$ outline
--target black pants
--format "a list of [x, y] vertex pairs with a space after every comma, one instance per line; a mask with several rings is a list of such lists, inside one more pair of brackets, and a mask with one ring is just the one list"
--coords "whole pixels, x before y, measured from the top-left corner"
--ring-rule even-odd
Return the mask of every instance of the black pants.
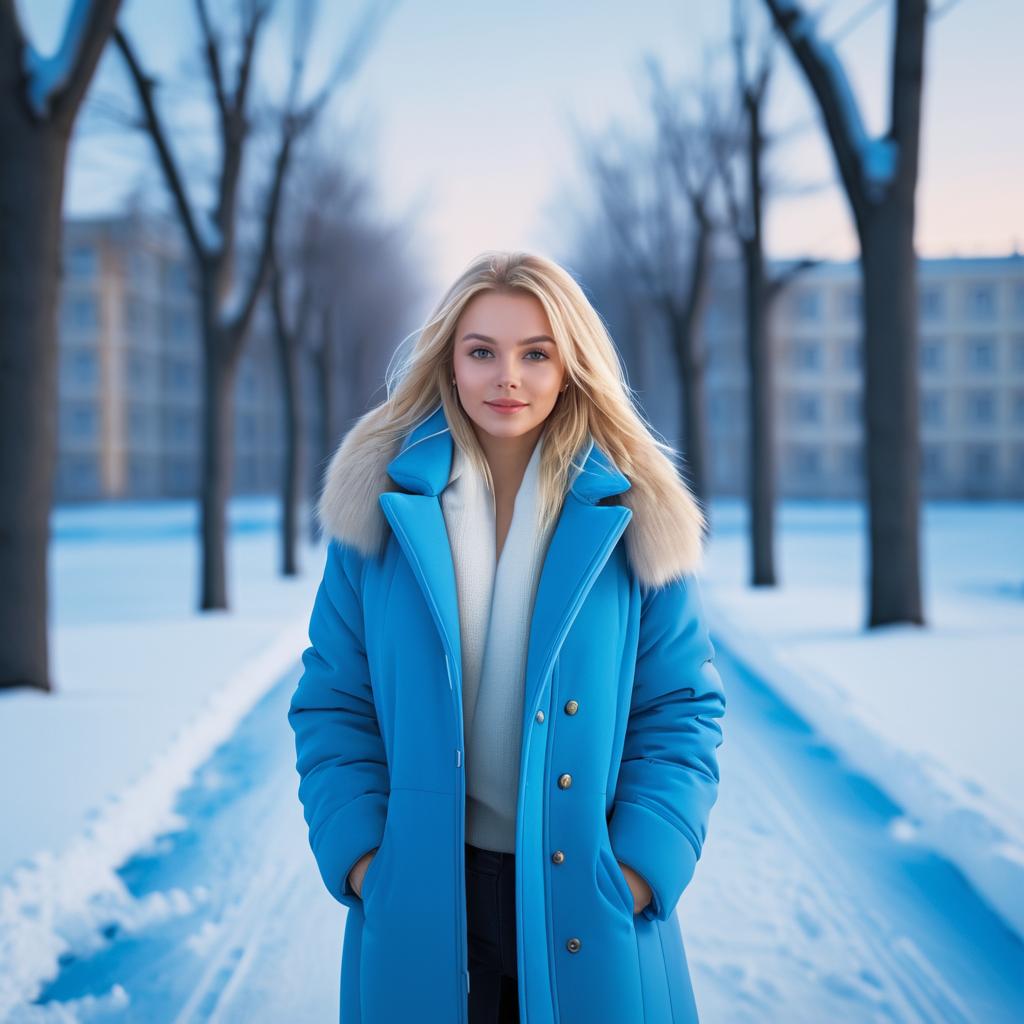
[[468, 1003], [470, 1024], [519, 1024], [515, 889], [515, 854], [481, 849], [466, 843], [467, 932], [470, 979]]

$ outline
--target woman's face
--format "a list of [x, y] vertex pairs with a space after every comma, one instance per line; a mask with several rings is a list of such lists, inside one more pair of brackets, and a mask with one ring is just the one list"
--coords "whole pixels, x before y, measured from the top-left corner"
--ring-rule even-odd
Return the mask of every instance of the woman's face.
[[[454, 349], [454, 371], [459, 397], [467, 414], [478, 428], [491, 436], [504, 438], [518, 437], [539, 430], [553, 409], [566, 378], [564, 366], [552, 335], [549, 320], [539, 300], [528, 292], [516, 291], [511, 293], [481, 292], [467, 304], [456, 325]], [[510, 408], [501, 403], [515, 403]]]

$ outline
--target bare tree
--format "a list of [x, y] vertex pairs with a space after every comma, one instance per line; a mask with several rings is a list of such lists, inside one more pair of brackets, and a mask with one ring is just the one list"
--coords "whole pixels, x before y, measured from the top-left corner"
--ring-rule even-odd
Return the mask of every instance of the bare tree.
[[78, 0], [70, 9], [60, 45], [54, 57], [42, 57], [24, 35], [13, 0], [0, 0], [0, 133], [5, 151], [0, 166], [0, 220], [3, 242], [0, 246], [0, 443], [0, 667], [0, 687], [29, 686], [49, 691], [47, 553], [57, 442], [57, 335], [64, 180], [68, 146], [73, 125], [118, 12], [119, 0]]
[[301, 100], [306, 55], [312, 21], [309, 3], [300, 6], [291, 69], [254, 263], [246, 281], [240, 285], [234, 272], [238, 261], [239, 197], [244, 159], [252, 140], [253, 105], [252, 86], [256, 46], [269, 18], [274, 0], [242, 0], [237, 65], [232, 75], [225, 66], [227, 46], [210, 16], [206, 0], [194, 0], [203, 44], [204, 65], [217, 113], [220, 152], [215, 205], [207, 220], [192, 201], [182, 170], [172, 150], [170, 133], [155, 101], [155, 82], [145, 71], [124, 30], [114, 32], [142, 108], [145, 123], [192, 254], [200, 285], [201, 338], [204, 356], [203, 376], [202, 559], [200, 608], [205, 609], [227, 608], [226, 559], [226, 503], [230, 492], [235, 380], [240, 356], [248, 337], [256, 305], [270, 271], [284, 183], [296, 140], [315, 122], [336, 86], [357, 69], [386, 13], [386, 5], [369, 5], [332, 74], [310, 101]]
[[[763, 223], [766, 195], [764, 110], [773, 67], [772, 39], [765, 38], [750, 67], [749, 50], [757, 48], [750, 38], [748, 13], [740, 0], [732, 0], [731, 46], [735, 69], [737, 112], [735, 129], [730, 125], [715, 138], [715, 150], [729, 221], [742, 257], [744, 287], [744, 334], [748, 381], [748, 492], [752, 586], [775, 586], [776, 580], [774, 551], [775, 453], [773, 442], [775, 417], [771, 371], [773, 363], [768, 315], [775, 299], [799, 275], [817, 263], [814, 259], [798, 260], [773, 277], [766, 269]], [[735, 163], [739, 163], [744, 181], [736, 181]]]
[[281, 574], [292, 577], [298, 573], [295, 541], [303, 459], [303, 426], [301, 412], [299, 353], [308, 329], [308, 321], [313, 310], [308, 281], [301, 281], [302, 293], [295, 303], [294, 320], [286, 307], [286, 281], [279, 257], [275, 254], [273, 261], [271, 296], [274, 324], [275, 347], [277, 352], [284, 416], [285, 452], [281, 483]]
[[[285, 456], [282, 477], [282, 567], [285, 574], [297, 570], [296, 528], [303, 497], [310, 496], [310, 512], [314, 511], [320, 479], [348, 419], [365, 412], [410, 311], [417, 293], [399, 252], [413, 236], [413, 228], [402, 220], [385, 225], [374, 211], [371, 181], [353, 171], [341, 154], [360, 148], [351, 137], [338, 144], [336, 130], [330, 142], [311, 139], [291, 180], [285, 200], [284, 230], [277, 237], [272, 302], [285, 420]], [[309, 522], [310, 541], [318, 540], [318, 525], [313, 515]], [[303, 404], [304, 395], [313, 396], [313, 407]]]
[[867, 477], [869, 498], [870, 584], [869, 627], [902, 621], [923, 624], [919, 546], [920, 486], [917, 277], [914, 235], [927, 10], [927, 0], [894, 0], [895, 29], [890, 73], [891, 103], [889, 126], [881, 138], [870, 138], [843, 67], [833, 47], [820, 39], [813, 16], [796, 0], [765, 0], [776, 26], [785, 39], [816, 100], [829, 139], [859, 237], [863, 283], [863, 303]]
[[655, 59], [645, 61], [652, 88], [651, 103], [656, 125], [656, 141], [639, 173], [595, 145], [587, 155], [603, 210], [623, 258], [665, 324], [678, 373], [683, 406], [679, 445], [686, 458], [695, 495], [706, 504], [709, 493], [704, 386], [706, 355], [700, 342], [700, 327], [707, 300], [712, 240], [715, 229], [711, 206], [716, 169], [707, 106], [696, 116], [683, 111], [680, 97], [667, 86]]

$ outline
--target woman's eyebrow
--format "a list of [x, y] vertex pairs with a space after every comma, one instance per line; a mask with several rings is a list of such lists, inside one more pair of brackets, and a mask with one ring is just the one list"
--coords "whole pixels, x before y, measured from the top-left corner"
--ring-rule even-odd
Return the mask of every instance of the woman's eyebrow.
[[[549, 336], [545, 335], [540, 335], [517, 342], [517, 346], [522, 346], [539, 343], [548, 343], [555, 344], [555, 340]], [[462, 341], [473, 339], [480, 340], [494, 344], [498, 343], [494, 338], [478, 333], [472, 332], [464, 335]]]

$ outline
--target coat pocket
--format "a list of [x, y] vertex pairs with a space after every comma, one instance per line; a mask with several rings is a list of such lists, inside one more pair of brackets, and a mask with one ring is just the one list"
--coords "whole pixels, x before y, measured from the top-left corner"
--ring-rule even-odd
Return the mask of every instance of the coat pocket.
[[380, 845], [371, 860], [364, 875], [360, 895], [365, 910], [372, 900], [372, 896], [375, 889], [378, 876], [383, 866], [381, 861], [388, 844], [388, 832], [386, 824]]
[[609, 841], [601, 842], [599, 853], [599, 868], [606, 880], [605, 886], [610, 885], [613, 898], [632, 920], [634, 916], [634, 898], [628, 882], [615, 857]]

